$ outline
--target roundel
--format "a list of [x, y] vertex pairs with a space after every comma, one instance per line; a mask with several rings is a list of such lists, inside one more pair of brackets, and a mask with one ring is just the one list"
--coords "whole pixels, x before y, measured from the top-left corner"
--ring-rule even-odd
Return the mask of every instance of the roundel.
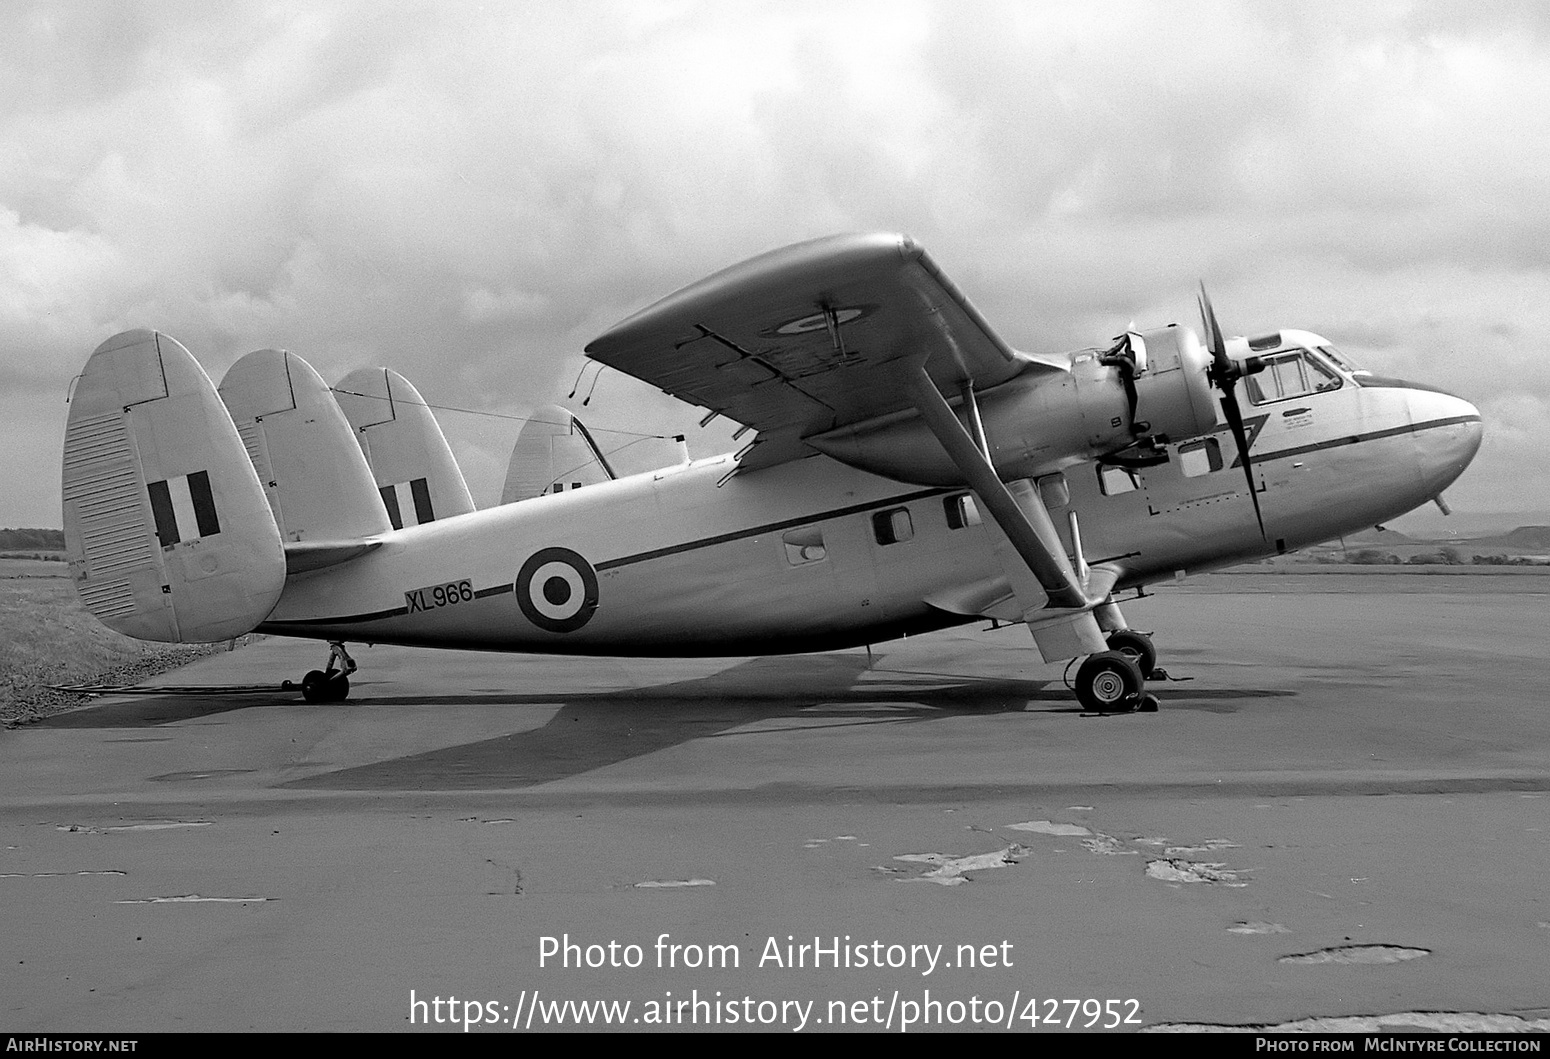
[[870, 305], [832, 308], [800, 317], [781, 324], [772, 329], [773, 334], [785, 336], [795, 335], [824, 330], [828, 327], [842, 325], [864, 316], [871, 309]]
[[535, 625], [550, 632], [563, 633], [578, 630], [590, 620], [598, 604], [598, 580], [592, 567], [581, 555], [568, 549], [553, 546], [536, 552], [521, 566], [514, 587], [522, 613]]

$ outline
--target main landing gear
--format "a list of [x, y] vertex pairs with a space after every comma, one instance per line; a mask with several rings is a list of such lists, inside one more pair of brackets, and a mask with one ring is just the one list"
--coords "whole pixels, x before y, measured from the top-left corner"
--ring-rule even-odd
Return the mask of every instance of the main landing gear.
[[[303, 678], [300, 685], [303, 697], [308, 703], [342, 702], [348, 697], [349, 689], [348, 675], [356, 671], [357, 664], [346, 651], [342, 642], [334, 641], [329, 644], [331, 650], [324, 671], [315, 670], [308, 672]], [[285, 681], [282, 687], [292, 689], [297, 686], [290, 681]]]
[[1157, 712], [1158, 698], [1144, 690], [1146, 679], [1154, 674], [1166, 677], [1155, 665], [1156, 653], [1149, 636], [1134, 630], [1122, 629], [1111, 633], [1106, 638], [1110, 650], [1089, 656], [1078, 669], [1074, 687], [1078, 700], [1087, 711], [1099, 713], [1130, 712]]

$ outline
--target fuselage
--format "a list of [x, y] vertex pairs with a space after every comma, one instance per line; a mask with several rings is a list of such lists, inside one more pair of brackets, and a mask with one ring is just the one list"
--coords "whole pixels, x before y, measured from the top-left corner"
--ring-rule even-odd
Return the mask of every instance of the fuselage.
[[[324, 639], [547, 653], [680, 656], [805, 651], [875, 642], [989, 616], [1005, 579], [973, 496], [964, 486], [907, 484], [819, 455], [744, 474], [727, 455], [447, 519], [393, 533], [375, 551], [341, 566], [294, 575], [262, 631]], [[1168, 459], [1142, 466], [1086, 460], [1040, 478], [1041, 493], [1070, 553], [1070, 513], [1075, 512], [1085, 561], [1117, 570], [1117, 590], [1304, 547], [1396, 516], [1438, 496], [1465, 468], [1479, 446], [1482, 423], [1475, 407], [1449, 394], [1349, 371], [1336, 355], [1302, 340], [1269, 356], [1273, 366], [1239, 391], [1264, 531], [1262, 535], [1228, 429], [1163, 447]]]

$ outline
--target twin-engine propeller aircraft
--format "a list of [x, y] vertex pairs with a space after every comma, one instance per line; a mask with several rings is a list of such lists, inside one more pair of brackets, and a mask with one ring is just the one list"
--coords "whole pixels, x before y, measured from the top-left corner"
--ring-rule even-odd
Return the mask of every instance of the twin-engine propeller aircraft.
[[1435, 498], [1466, 468], [1481, 442], [1481, 415], [1465, 400], [1359, 370], [1316, 334], [1293, 330], [1226, 340], [1202, 291], [1205, 344], [1185, 325], [1123, 334], [1110, 344], [1065, 355], [1030, 355], [1008, 347], [915, 240], [890, 233], [824, 238], [767, 253], [684, 288], [622, 322], [586, 347], [591, 358], [757, 432], [738, 452], [618, 478], [583, 428], [568, 419], [522, 433], [503, 505], [476, 511], [438, 425], [415, 389], [389, 369], [361, 369], [332, 389], [294, 353], [265, 349], [238, 360], [217, 389], [182, 345], [151, 330], [121, 333], [95, 350], [73, 395], [63, 457], [63, 514], [71, 572], [83, 603], [109, 627], [142, 639], [207, 643], [255, 630], [330, 641], [330, 661], [301, 684], [308, 701], [342, 700], [348, 690], [346, 641], [524, 652], [654, 656], [770, 654], [858, 646], [978, 620], [1025, 623], [1044, 662], [1081, 658], [1075, 696], [1092, 711], [1157, 708], [1144, 686], [1157, 660], [1148, 636], [1130, 629], [1115, 598], [1156, 581], [1288, 551], [1391, 518]]

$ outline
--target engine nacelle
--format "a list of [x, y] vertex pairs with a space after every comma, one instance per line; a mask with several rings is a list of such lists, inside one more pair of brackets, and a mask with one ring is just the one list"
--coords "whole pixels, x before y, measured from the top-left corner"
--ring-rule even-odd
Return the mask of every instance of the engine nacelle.
[[1211, 356], [1190, 328], [1171, 325], [1138, 335], [1144, 344], [1144, 369], [1135, 375], [1136, 406], [1134, 429], [1139, 433], [1174, 442], [1213, 432], [1218, 422], [1215, 394], [1208, 378]]
[[[1027, 374], [978, 395], [978, 403], [993, 466], [1004, 480], [1034, 477], [1133, 446], [1143, 437], [1179, 441], [1217, 429], [1213, 390], [1206, 374], [1212, 360], [1191, 328], [1171, 326], [1128, 336], [1110, 352], [1083, 352], [1073, 357], [1069, 372]], [[804, 440], [815, 449], [852, 466], [901, 481], [931, 485], [963, 485], [963, 477], [924, 422], [914, 412], [904, 412]]]

